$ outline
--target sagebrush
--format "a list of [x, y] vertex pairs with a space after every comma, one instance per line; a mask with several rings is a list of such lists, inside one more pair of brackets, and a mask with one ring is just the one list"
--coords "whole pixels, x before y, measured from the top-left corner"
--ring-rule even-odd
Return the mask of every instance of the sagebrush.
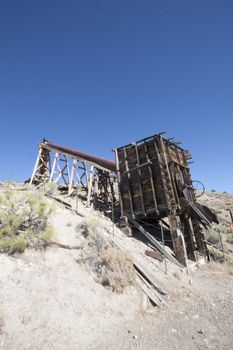
[[134, 279], [133, 264], [131, 260], [119, 249], [110, 241], [104, 233], [104, 229], [95, 218], [89, 218], [89, 219], [76, 228], [76, 230], [83, 234], [86, 239], [86, 246], [84, 249], [84, 255], [83, 259], [88, 265], [91, 270], [95, 273], [97, 281], [114, 292], [121, 293], [127, 286], [131, 285]]
[[23, 252], [28, 246], [37, 247], [45, 247], [49, 242], [53, 233], [52, 227], [48, 223], [48, 218], [53, 209], [48, 203], [37, 194], [30, 192], [19, 193], [10, 189], [7, 189], [1, 193], [0, 198], [0, 252], [5, 252], [9, 254], [12, 254], [16, 252]]

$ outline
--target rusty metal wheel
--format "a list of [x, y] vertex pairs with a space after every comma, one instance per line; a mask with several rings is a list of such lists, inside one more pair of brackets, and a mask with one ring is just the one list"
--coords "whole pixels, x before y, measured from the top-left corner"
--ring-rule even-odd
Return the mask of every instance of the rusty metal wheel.
[[198, 198], [202, 196], [205, 192], [205, 188], [202, 182], [198, 180], [193, 180], [192, 182], [192, 186], [195, 192], [196, 199], [197, 198]]

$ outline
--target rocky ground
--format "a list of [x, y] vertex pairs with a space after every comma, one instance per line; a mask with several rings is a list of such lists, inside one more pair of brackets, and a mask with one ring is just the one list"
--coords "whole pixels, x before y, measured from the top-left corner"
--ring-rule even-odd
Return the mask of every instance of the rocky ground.
[[86, 208], [79, 202], [79, 216], [55, 201], [56, 210], [49, 220], [56, 231], [51, 246], [43, 250], [26, 249], [25, 253], [12, 256], [0, 254], [0, 348], [5, 350], [48, 349], [64, 350], [75, 349], [149, 349], [232, 349], [233, 337], [233, 265], [214, 263], [196, 266], [190, 262], [188, 275], [186, 270], [182, 270], [171, 263], [167, 262], [167, 275], [163, 263], [156, 261], [145, 255], [146, 246], [144, 242], [126, 236], [115, 227], [114, 232], [114, 240], [132, 259], [136, 259], [151, 271], [168, 291], [169, 295], [163, 298], [164, 304], [152, 308], [136, 282], [121, 294], [116, 294], [97, 283], [95, 276], [81, 263], [83, 238], [76, 226], [92, 217], [98, 231], [113, 238], [112, 222], [101, 214]]

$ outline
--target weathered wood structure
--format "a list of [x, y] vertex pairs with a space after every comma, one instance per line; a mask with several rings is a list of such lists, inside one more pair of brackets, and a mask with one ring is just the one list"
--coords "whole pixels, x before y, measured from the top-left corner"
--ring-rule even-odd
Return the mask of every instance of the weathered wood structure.
[[[208, 208], [198, 203], [190, 174], [189, 163], [191, 155], [172, 139], [167, 139], [160, 133], [115, 149], [116, 162], [111, 161], [53, 143], [45, 139], [39, 146], [39, 152], [30, 182], [37, 185], [53, 181], [58, 184], [62, 184], [66, 189], [68, 194], [72, 194], [75, 187], [77, 193], [79, 189], [83, 190], [88, 206], [92, 202], [102, 203], [104, 208], [111, 208], [114, 216], [113, 208], [117, 208], [116, 198], [119, 198], [119, 203], [122, 221], [128, 225], [132, 224], [166, 256], [166, 253], [160, 243], [147, 232], [147, 224], [161, 226], [161, 219], [166, 227], [178, 264], [186, 265], [186, 258], [197, 260], [197, 252], [208, 258], [208, 251], [202, 230], [202, 227], [218, 221], [216, 215]], [[169, 254], [169, 260], [174, 261], [174, 257]], [[118, 192], [115, 186], [116, 178], [118, 183]]]
[[142, 223], [158, 223], [160, 219], [167, 218], [174, 250], [177, 260], [184, 265], [186, 257], [186, 251], [189, 259], [198, 260], [196, 255], [198, 251], [203, 255], [208, 256], [208, 251], [201, 228], [201, 224], [208, 225], [213, 221], [217, 221], [215, 214], [205, 207], [197, 203], [188, 164], [191, 155], [171, 139], [164, 138], [162, 134], [157, 134], [115, 149], [117, 174], [118, 178], [121, 212], [121, 216], [126, 220], [130, 218], [138, 220]]
[[114, 184], [116, 180], [115, 171], [115, 162], [98, 157], [66, 147], [44, 140], [43, 142], [39, 144], [39, 150], [37, 158], [30, 181], [30, 183], [37, 185], [54, 182], [66, 189], [69, 195], [73, 192], [74, 188], [78, 191], [83, 191], [87, 199], [87, 204], [90, 204], [91, 200], [97, 200], [105, 205], [106, 205], [110, 202], [115, 201]]

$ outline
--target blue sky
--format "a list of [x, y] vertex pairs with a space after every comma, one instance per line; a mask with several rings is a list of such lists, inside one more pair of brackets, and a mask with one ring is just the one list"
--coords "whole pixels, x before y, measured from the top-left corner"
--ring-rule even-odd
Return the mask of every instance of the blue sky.
[[108, 158], [113, 158], [112, 148], [166, 130], [169, 136], [183, 141], [183, 147], [189, 149], [193, 156], [192, 177], [200, 180], [210, 189], [233, 192], [233, 23], [233, 0], [85, 0], [43, 1], [8, 0], [0, 2], [0, 124], [1, 128], [0, 147], [0, 180], [10, 179], [20, 181], [30, 177], [37, 153], [37, 145], [44, 137], [61, 144]]

